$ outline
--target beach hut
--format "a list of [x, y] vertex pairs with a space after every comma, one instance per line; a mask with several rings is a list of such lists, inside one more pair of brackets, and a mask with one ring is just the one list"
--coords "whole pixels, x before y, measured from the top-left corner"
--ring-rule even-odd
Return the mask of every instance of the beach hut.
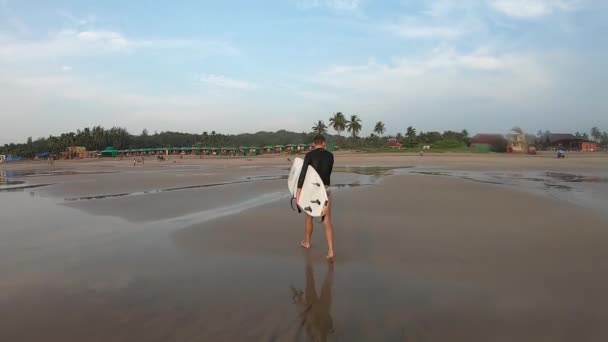
[[273, 153], [274, 151], [274, 147], [269, 145], [262, 147], [262, 153]]
[[258, 155], [260, 153], [261, 149], [261, 148], [257, 146], [253, 146], [249, 148], [249, 153], [252, 155]]
[[2, 162], [6, 162], [21, 161], [21, 157], [20, 156], [4, 155], [2, 157]]
[[103, 156], [107, 156], [116, 157], [118, 152], [117, 151], [114, 147], [109, 146], [104, 149], [105, 150], [100, 151], [100, 154]]
[[295, 144], [290, 144], [286, 145], [285, 149], [287, 152], [291, 152], [297, 149], [298, 146]]
[[36, 155], [36, 159], [48, 159], [49, 157], [49, 152], [41, 152], [43, 153], [39, 153]]
[[298, 144], [297, 147], [297, 151], [299, 152], [306, 151], [308, 149], [308, 145], [304, 144]]
[[249, 153], [249, 146], [245, 145], [239, 147], [239, 150], [241, 154], [246, 155]]
[[184, 154], [188, 154], [191, 153], [192, 149], [191, 147], [182, 147], [181, 152], [186, 153]]
[[285, 146], [283, 145], [275, 145], [274, 148], [274, 152], [277, 153], [282, 153], [285, 148]]

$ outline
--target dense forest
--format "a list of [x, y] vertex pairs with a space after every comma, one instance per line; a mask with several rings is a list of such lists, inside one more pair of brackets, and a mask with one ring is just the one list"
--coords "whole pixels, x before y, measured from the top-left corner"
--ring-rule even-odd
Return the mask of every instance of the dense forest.
[[7, 144], [0, 147], [0, 154], [6, 154], [30, 158], [41, 152], [58, 153], [64, 151], [70, 146], [82, 146], [91, 151], [101, 150], [109, 146], [120, 149], [151, 147], [170, 147], [203, 146], [217, 147], [226, 146], [259, 146], [310, 143], [314, 135], [318, 133], [325, 134], [329, 142], [333, 143], [347, 149], [358, 148], [376, 148], [386, 146], [389, 138], [396, 138], [407, 147], [413, 147], [419, 144], [437, 144], [446, 148], [453, 147], [466, 146], [468, 139], [468, 134], [466, 130], [462, 132], [423, 132], [417, 133], [413, 127], [409, 127], [404, 134], [400, 133], [393, 137], [384, 136], [374, 133], [367, 137], [334, 135], [329, 134], [327, 129], [313, 130], [308, 133], [299, 133], [282, 130], [274, 132], [262, 132], [231, 135], [218, 133], [214, 131], [195, 134], [174, 132], [170, 131], [150, 134], [145, 130], [139, 135], [130, 134], [125, 128], [116, 127], [105, 129], [99, 125], [91, 129], [85, 128], [76, 132], [64, 133], [58, 136], [52, 136], [36, 139], [28, 138], [26, 143], [16, 144]]
[[260, 146], [267, 145], [309, 143], [312, 138], [312, 133], [296, 133], [283, 130], [275, 132], [259, 132], [251, 134], [226, 135], [214, 131], [197, 134], [174, 132], [169, 131], [151, 134], [145, 129], [140, 135], [130, 134], [125, 128], [117, 127], [105, 129], [99, 125], [92, 128], [85, 128], [76, 132], [64, 133], [58, 136], [52, 136], [36, 139], [28, 138], [26, 143], [18, 144], [7, 144], [0, 147], [0, 154], [7, 154], [25, 157], [32, 157], [41, 152], [59, 153], [71, 146], [82, 146], [90, 151], [101, 150], [109, 146], [119, 149], [153, 147], [226, 146], [256, 145]]
[[[419, 132], [412, 126], [394, 136], [384, 136], [386, 129], [383, 122], [377, 122], [371, 134], [366, 137], [358, 136], [362, 129], [361, 119], [354, 115], [347, 119], [342, 113], [337, 113], [329, 119], [329, 126], [320, 120], [314, 124], [309, 133], [299, 133], [282, 130], [274, 132], [261, 131], [256, 133], [236, 134], [224, 134], [213, 131], [196, 134], [166, 131], [151, 134], [145, 129], [138, 135], [131, 134], [125, 128], [115, 127], [108, 129], [97, 126], [46, 138], [28, 139], [26, 143], [17, 144], [13, 143], [0, 146], [0, 154], [19, 156], [29, 158], [43, 152], [58, 153], [64, 151], [70, 146], [82, 146], [90, 151], [101, 150], [109, 146], [119, 149], [154, 147], [180, 147], [199, 146], [220, 147], [224, 146], [233, 147], [245, 145], [250, 146], [280, 145], [306, 143], [311, 142], [313, 136], [318, 133], [326, 135], [329, 141], [345, 149], [362, 149], [386, 147], [389, 139], [394, 138], [406, 148], [413, 148], [423, 145], [432, 145], [434, 149], [455, 149], [466, 148], [470, 143], [469, 131]], [[576, 137], [596, 141], [604, 148], [608, 147], [608, 134], [594, 127], [589, 134], [576, 132]], [[542, 149], [548, 144], [549, 131], [540, 131], [535, 135], [527, 135], [528, 142]], [[333, 135], [329, 134], [329, 128], [338, 133]], [[346, 131], [349, 135], [342, 135]]]

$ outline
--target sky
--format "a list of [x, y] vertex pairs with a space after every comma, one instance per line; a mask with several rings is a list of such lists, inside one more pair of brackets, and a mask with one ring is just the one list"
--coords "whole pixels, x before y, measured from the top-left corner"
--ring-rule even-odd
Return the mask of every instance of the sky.
[[363, 119], [363, 134], [369, 134], [378, 120], [384, 122], [390, 135], [414, 125], [419, 131], [468, 129], [472, 133], [505, 133], [515, 125], [533, 134], [540, 129], [561, 132], [588, 131], [594, 125], [608, 131], [608, 0], [416, 0], [406, 1], [342, 0], [220, 1], [190, 0], [174, 1], [0, 0], [0, 144], [25, 141], [29, 136], [36, 138], [96, 125], [125, 127], [132, 133], [165, 131], [237, 133], [284, 129], [307, 132], [318, 119], [326, 122], [335, 111], [357, 115]]

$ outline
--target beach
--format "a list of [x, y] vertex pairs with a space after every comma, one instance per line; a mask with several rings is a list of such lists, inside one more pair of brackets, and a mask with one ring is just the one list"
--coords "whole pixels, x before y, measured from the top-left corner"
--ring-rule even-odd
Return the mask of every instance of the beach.
[[327, 263], [323, 227], [316, 223], [310, 252], [298, 247], [303, 235], [303, 216], [291, 211], [285, 179], [293, 156], [242, 158], [174, 158], [162, 163], [152, 159], [134, 167], [132, 160], [93, 160], [59, 161], [53, 166], [34, 162], [0, 165], [0, 275], [0, 340], [5, 341], [401, 341], [605, 341], [608, 337], [608, 214], [608, 154], [573, 154], [559, 161], [553, 155], [447, 154], [406, 155], [396, 154], [336, 153], [333, 199], [337, 257], [334, 263]]

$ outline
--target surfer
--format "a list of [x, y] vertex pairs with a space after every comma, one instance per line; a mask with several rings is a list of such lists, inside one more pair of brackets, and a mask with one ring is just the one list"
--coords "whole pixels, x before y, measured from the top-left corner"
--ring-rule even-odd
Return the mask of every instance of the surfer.
[[[327, 259], [332, 260], [334, 257], [333, 225], [331, 219], [331, 213], [332, 201], [329, 190], [331, 174], [333, 169], [334, 159], [334, 155], [326, 150], [326, 142], [324, 136], [320, 134], [313, 139], [314, 149], [306, 154], [298, 182], [296, 198], [296, 203], [299, 203], [301, 192], [306, 176], [307, 166], [310, 165], [315, 169], [323, 181], [328, 193], [327, 194], [329, 199], [326, 211], [323, 220], [328, 248]], [[301, 246], [307, 249], [310, 248], [311, 238], [313, 231], [313, 217], [306, 214], [305, 229], [305, 234], [304, 239], [301, 243]]]

